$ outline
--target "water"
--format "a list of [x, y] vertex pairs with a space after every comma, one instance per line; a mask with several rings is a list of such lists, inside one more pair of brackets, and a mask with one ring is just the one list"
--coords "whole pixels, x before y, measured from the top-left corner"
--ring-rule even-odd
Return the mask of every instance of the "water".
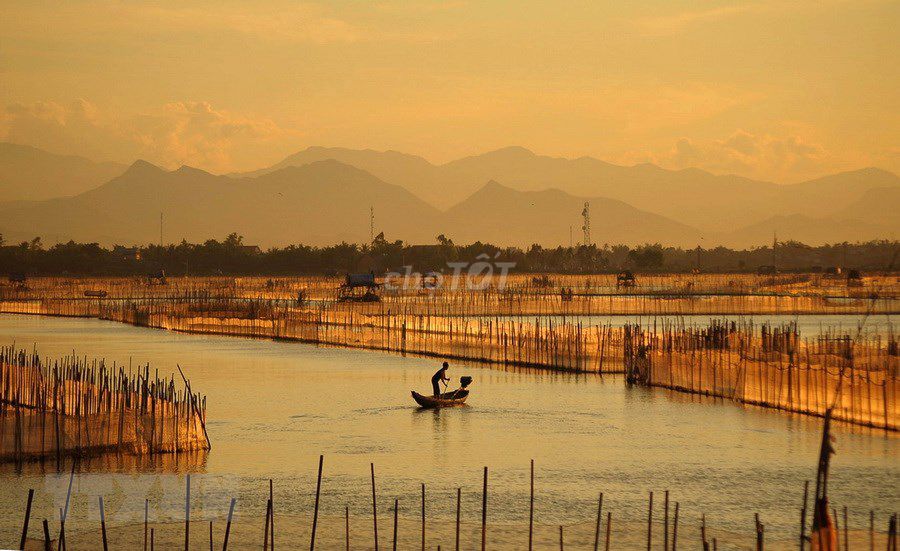
[[[680, 503], [685, 539], [704, 511], [711, 527], [751, 541], [752, 514], [759, 511], [769, 539], [794, 539], [804, 480], [815, 476], [821, 421], [651, 389], [626, 388], [619, 378], [501, 369], [451, 363], [451, 377], [474, 376], [469, 407], [434, 411], [415, 409], [408, 390], [426, 391], [439, 360], [260, 340], [179, 334], [96, 320], [1, 315], [0, 337], [52, 357], [75, 353], [135, 365], [147, 362], [167, 375], [180, 363], [196, 389], [207, 394], [211, 450], [207, 455], [173, 465], [112, 459], [88, 464], [78, 476], [68, 530], [97, 533], [97, 494], [104, 494], [110, 526], [142, 522], [145, 496], [152, 498], [151, 520], [183, 519], [185, 472], [192, 472], [193, 519], [222, 521], [230, 496], [239, 498], [239, 511], [252, 519], [252, 533], [260, 538], [269, 478], [274, 478], [281, 542], [308, 530], [319, 453], [325, 455], [322, 538], [337, 543], [346, 504], [361, 535], [371, 528], [371, 513], [370, 462], [375, 463], [382, 533], [388, 534], [394, 496], [403, 504], [401, 525], [416, 518], [421, 481], [427, 483], [428, 513], [442, 531], [453, 525], [456, 487], [462, 487], [464, 521], [479, 522], [482, 468], [489, 466], [489, 519], [496, 530], [493, 548], [520, 549], [527, 526], [529, 458], [536, 461], [536, 522], [546, 526], [579, 523], [570, 530], [592, 534], [597, 492], [605, 491], [604, 510], [611, 510], [621, 526], [639, 528], [647, 513], [647, 492], [655, 489], [658, 512], [664, 488]], [[900, 503], [898, 439], [878, 432], [838, 425], [830, 486], [833, 504], [851, 509], [851, 526], [867, 527], [869, 508], [883, 518]], [[69, 476], [56, 474], [49, 464], [45, 475], [34, 465], [19, 473], [9, 467], [0, 472], [0, 546], [16, 545], [28, 487], [37, 489], [34, 518], [58, 518]], [[300, 528], [287, 518], [303, 519]], [[32, 534], [42, 530], [34, 520]]]

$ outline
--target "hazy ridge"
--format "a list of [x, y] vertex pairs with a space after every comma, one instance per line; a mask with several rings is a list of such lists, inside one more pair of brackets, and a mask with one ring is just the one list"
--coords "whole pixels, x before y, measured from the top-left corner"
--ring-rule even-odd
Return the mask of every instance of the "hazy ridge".
[[[42, 236], [47, 243], [75, 239], [106, 244], [158, 242], [162, 211], [164, 241], [202, 241], [236, 231], [248, 242], [264, 246], [300, 243], [319, 245], [340, 242], [366, 242], [369, 237], [369, 209], [374, 206], [376, 231], [411, 243], [431, 243], [440, 232], [459, 242], [482, 241], [513, 245], [536, 243], [552, 246], [581, 240], [581, 209], [586, 200], [591, 206], [591, 235], [593, 242], [634, 244], [653, 242], [685, 246], [752, 246], [771, 242], [772, 234], [809, 243], [896, 238], [900, 223], [900, 177], [873, 167], [789, 185], [760, 182], [737, 176], [719, 176], [695, 169], [672, 171], [648, 164], [624, 167], [591, 158], [565, 159], [537, 155], [524, 148], [511, 147], [438, 165], [419, 157], [398, 152], [311, 147], [267, 168], [248, 173], [219, 176], [186, 166], [170, 172], [140, 160], [128, 168], [91, 163], [85, 159], [69, 162], [81, 168], [73, 184], [65, 174], [54, 176], [67, 184], [51, 182], [59, 157], [31, 154], [32, 174], [45, 174], [38, 196], [54, 189], [74, 189], [112, 169], [122, 174], [72, 197], [0, 205], [0, 231], [10, 240]], [[0, 156], [0, 175], [20, 171], [29, 157], [22, 155], [13, 163]], [[8, 179], [0, 182], [4, 194], [13, 188]]]

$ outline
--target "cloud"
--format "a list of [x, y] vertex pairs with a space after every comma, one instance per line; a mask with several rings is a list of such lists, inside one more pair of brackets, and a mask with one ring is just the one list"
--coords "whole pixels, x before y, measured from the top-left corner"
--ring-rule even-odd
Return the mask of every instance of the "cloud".
[[16, 103], [8, 106], [3, 114], [3, 135], [5, 140], [17, 143], [29, 144], [55, 152], [78, 154], [101, 160], [108, 160], [117, 156], [127, 150], [115, 134], [103, 120], [96, 107], [86, 100], [80, 99], [67, 104], [62, 104], [50, 101], [40, 101], [29, 104]]
[[718, 173], [734, 173], [752, 177], [776, 177], [789, 179], [799, 174], [804, 174], [824, 163], [826, 159], [825, 150], [820, 144], [809, 142], [797, 135], [778, 136], [754, 134], [743, 130], [739, 130], [724, 139], [698, 142], [686, 137], [679, 138], [669, 152], [653, 157], [654, 162], [670, 168], [681, 168], [696, 167]]
[[188, 164], [216, 172], [254, 167], [265, 150], [282, 141], [289, 141], [298, 134], [284, 129], [269, 119], [241, 116], [213, 107], [209, 102], [197, 101], [172, 102], [142, 113], [121, 117], [103, 112], [86, 100], [78, 100], [66, 105], [50, 102], [37, 102], [29, 105], [15, 104], [8, 106], [4, 115], [4, 139], [13, 142], [27, 144], [55, 152], [81, 155], [93, 159], [129, 162], [139, 157], [170, 168]]

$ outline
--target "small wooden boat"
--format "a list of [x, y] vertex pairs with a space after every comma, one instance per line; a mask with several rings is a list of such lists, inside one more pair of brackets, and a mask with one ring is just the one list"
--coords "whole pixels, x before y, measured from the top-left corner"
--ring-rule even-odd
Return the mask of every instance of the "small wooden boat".
[[413, 398], [422, 408], [434, 408], [458, 406], [464, 405], [470, 391], [463, 389], [458, 390], [442, 394], [438, 396], [428, 396], [422, 395], [414, 391], [410, 391]]

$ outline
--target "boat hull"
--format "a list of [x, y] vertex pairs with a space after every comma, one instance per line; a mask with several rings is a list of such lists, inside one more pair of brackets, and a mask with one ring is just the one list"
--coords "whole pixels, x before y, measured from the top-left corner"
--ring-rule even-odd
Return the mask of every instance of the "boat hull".
[[423, 408], [430, 408], [451, 407], [464, 405], [468, 395], [468, 390], [460, 390], [452, 392], [446, 393], [439, 396], [426, 396], [411, 390], [411, 394], [416, 403]]

